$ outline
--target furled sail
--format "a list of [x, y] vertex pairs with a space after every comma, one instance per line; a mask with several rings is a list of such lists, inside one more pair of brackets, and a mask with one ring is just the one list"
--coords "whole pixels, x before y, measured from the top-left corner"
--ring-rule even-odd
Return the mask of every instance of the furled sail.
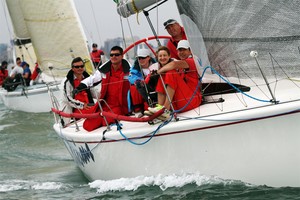
[[[216, 68], [220, 68], [229, 75], [235, 75], [234, 67], [238, 65], [244, 68], [256, 68], [255, 60], [248, 55], [253, 49], [259, 53], [257, 58], [260, 64], [264, 69], [272, 69], [272, 65], [285, 68], [290, 74], [300, 72], [299, 63], [300, 28], [299, 17], [300, 19], [299, 1], [291, 1], [267, 0], [263, 1], [257, 0], [252, 1], [238, 0], [227, 1], [213, 0], [176, 0], [180, 15], [188, 36], [195, 54], [202, 55], [207, 54], [209, 63]], [[257, 70], [252, 70], [254, 77]], [[270, 70], [269, 75], [273, 72]]]
[[118, 6], [117, 10], [119, 14], [120, 15], [125, 18], [129, 17], [131, 15], [139, 12], [145, 8], [156, 3], [160, 2], [162, 0], [120, 0], [117, 2]]
[[[70, 68], [70, 65], [73, 58], [79, 56], [87, 61], [86, 66], [88, 72], [92, 73], [92, 66], [90, 60], [86, 39], [73, 1], [71, 0], [42, 0], [38, 1], [34, 0], [17, 0], [18, 4], [20, 7], [23, 14], [24, 20], [37, 56], [37, 60], [44, 73], [58, 77], [64, 77]], [[9, 3], [11, 0], [7, 0]]]

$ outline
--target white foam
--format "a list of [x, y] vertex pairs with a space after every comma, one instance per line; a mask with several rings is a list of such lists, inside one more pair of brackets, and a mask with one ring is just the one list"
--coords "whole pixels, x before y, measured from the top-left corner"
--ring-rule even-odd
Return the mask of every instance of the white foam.
[[141, 176], [133, 178], [122, 178], [114, 180], [105, 181], [101, 180], [97, 180], [88, 184], [92, 188], [97, 188], [97, 193], [104, 193], [110, 191], [133, 191], [137, 190], [140, 186], [156, 186], [160, 187], [163, 191], [169, 188], [174, 187], [182, 187], [185, 185], [194, 183], [199, 186], [206, 184], [230, 183], [233, 181], [224, 180], [214, 176], [205, 176], [197, 173], [195, 174], [172, 175], [164, 176], [162, 175], [146, 177], [145, 176]]
[[60, 189], [66, 187], [62, 183], [56, 182], [41, 182], [22, 180], [7, 180], [3, 181], [0, 181], [0, 192], [14, 191], [21, 190], [55, 190]]

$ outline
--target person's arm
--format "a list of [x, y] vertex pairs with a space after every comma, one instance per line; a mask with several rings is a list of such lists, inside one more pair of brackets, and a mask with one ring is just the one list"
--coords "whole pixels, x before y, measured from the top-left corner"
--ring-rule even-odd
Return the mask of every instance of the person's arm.
[[189, 68], [189, 66], [186, 61], [182, 60], [177, 60], [173, 61], [167, 64], [158, 70], [157, 73], [159, 74], [175, 69], [184, 69]]

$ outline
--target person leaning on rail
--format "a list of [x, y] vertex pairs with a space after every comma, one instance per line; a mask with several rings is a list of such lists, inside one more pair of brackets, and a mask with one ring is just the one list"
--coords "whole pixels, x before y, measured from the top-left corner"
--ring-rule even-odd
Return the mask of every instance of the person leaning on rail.
[[[130, 65], [128, 61], [123, 58], [123, 49], [118, 46], [113, 46], [110, 51], [110, 60], [100, 66], [98, 70], [94, 74], [82, 81], [80, 85], [72, 93], [76, 93], [88, 87], [91, 87], [98, 83], [102, 82], [99, 100], [103, 100], [97, 103], [92, 109], [95, 113], [100, 111], [99, 103], [101, 104], [102, 111], [111, 112], [120, 115], [129, 115], [128, 106], [127, 95], [129, 90], [130, 84], [128, 80]], [[110, 124], [115, 123], [115, 119], [111, 117], [105, 117], [100, 116], [97, 118], [88, 118], [84, 121], [83, 126], [84, 130], [91, 131], [103, 126]]]
[[[157, 73], [162, 75], [160, 76], [163, 78], [159, 79], [156, 88], [158, 95], [158, 103], [155, 108], [149, 106], [148, 110], [153, 113], [157, 112], [164, 107], [167, 111], [162, 115], [167, 118], [170, 116], [170, 112], [168, 112], [171, 108], [175, 110], [181, 112], [190, 110], [200, 106], [202, 100], [202, 96], [200, 91], [198, 87], [199, 83], [199, 77], [195, 63], [191, 51], [189, 42], [186, 40], [182, 40], [178, 43], [177, 50], [178, 56], [181, 60], [174, 60], [168, 63], [158, 70]], [[160, 55], [158, 53], [158, 58]], [[170, 103], [169, 98], [171, 101]]]
[[[77, 93], [78, 94], [73, 94], [73, 90], [81, 83], [81, 81], [90, 76], [89, 75], [85, 70], [85, 67], [83, 59], [81, 57], [77, 57], [72, 60], [71, 64], [71, 68], [62, 82], [62, 97], [60, 105], [60, 110], [66, 113], [81, 113], [85, 114], [90, 113], [92, 112], [91, 107], [94, 103], [93, 99], [97, 96], [92, 92], [88, 88]], [[62, 121], [63, 126], [69, 123], [70, 122], [70, 118], [63, 118]]]

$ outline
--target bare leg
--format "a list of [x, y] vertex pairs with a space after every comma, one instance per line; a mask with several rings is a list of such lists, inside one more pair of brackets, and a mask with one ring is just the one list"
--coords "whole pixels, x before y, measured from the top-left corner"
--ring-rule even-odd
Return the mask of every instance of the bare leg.
[[163, 105], [164, 105], [165, 99], [166, 99], [166, 95], [162, 93], [157, 92], [159, 93], [157, 93], [158, 97], [158, 104]]
[[167, 93], [169, 96], [169, 98], [168, 97], [167, 99], [165, 95], [165, 99], [163, 104], [166, 109], [170, 110], [170, 105], [171, 103], [169, 100], [170, 97], [171, 102], [173, 98], [174, 97], [175, 91], [174, 89], [168, 86], [166, 86], [167, 92]]

